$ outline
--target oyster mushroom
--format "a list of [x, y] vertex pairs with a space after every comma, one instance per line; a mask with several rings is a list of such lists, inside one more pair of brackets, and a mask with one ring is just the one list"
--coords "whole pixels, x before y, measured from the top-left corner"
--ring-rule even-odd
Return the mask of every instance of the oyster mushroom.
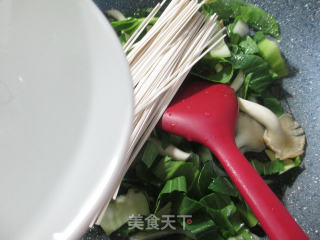
[[288, 114], [284, 114], [278, 118], [272, 111], [265, 107], [256, 103], [240, 98], [238, 98], [239, 104], [240, 109], [244, 112], [262, 124], [266, 129], [264, 133], [264, 140], [266, 144], [269, 148], [275, 152], [275, 156], [281, 160], [295, 157], [303, 154], [304, 150], [305, 142], [305, 138], [304, 131], [301, 127], [299, 123], [293, 120], [292, 116]]
[[263, 136], [264, 136], [265, 128], [258, 122], [245, 113], [241, 112], [240, 111], [236, 127], [236, 134], [235, 138], [236, 144], [241, 152], [243, 153], [248, 152], [260, 152], [264, 150], [265, 146]]

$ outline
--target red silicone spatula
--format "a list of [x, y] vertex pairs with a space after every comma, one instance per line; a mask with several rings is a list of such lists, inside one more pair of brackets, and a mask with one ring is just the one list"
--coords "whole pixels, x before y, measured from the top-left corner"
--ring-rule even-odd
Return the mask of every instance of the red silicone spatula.
[[234, 139], [234, 135], [238, 112], [238, 105], [237, 98], [233, 90], [226, 85], [217, 84], [213, 85], [206, 82], [197, 81], [185, 84], [178, 93], [164, 114], [160, 122], [160, 126], [165, 130], [174, 134], [185, 137], [189, 140], [199, 142], [207, 146], [219, 160], [234, 183], [254, 213], [263, 228], [271, 240], [303, 240], [308, 238], [303, 231], [263, 180], [237, 148]]

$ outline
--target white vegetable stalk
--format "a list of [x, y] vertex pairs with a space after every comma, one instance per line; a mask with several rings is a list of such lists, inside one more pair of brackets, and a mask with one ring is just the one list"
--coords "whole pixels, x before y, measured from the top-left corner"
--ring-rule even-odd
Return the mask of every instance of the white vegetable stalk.
[[247, 24], [248, 23], [246, 23], [240, 19], [239, 19], [235, 25], [233, 29], [233, 33], [238, 34], [242, 37], [248, 34], [249, 32], [249, 28]]
[[158, 139], [152, 138], [152, 141], [157, 145], [159, 150], [161, 154], [165, 156], [166, 155], [170, 157], [175, 160], [180, 161], [185, 161], [189, 159], [191, 155], [191, 153], [185, 152], [175, 146], [171, 144], [166, 147], [165, 149], [161, 146], [161, 142]]
[[231, 57], [231, 52], [227, 45], [224, 41], [221, 41], [216, 47], [211, 50], [210, 55], [213, 57], [220, 58], [224, 58]]
[[242, 70], [241, 69], [235, 78], [230, 86], [230, 87], [234, 89], [235, 93], [236, 92], [240, 89], [243, 84], [244, 80], [244, 74]]
[[[191, 69], [199, 60], [224, 39], [224, 28], [220, 30], [217, 20], [217, 16], [215, 15], [209, 17], [205, 16], [198, 11], [204, 2], [200, 3], [195, 0], [172, 0], [157, 21], [140, 41], [136, 42], [142, 32], [154, 16], [164, 3], [158, 4], [155, 8], [129, 40], [124, 47], [131, 70], [134, 90], [134, 113], [133, 130], [130, 138], [129, 147], [127, 154], [128, 161], [127, 170], [131, 164], [149, 136], [179, 88]], [[95, 223], [99, 224], [107, 206], [107, 204], [102, 210]], [[124, 176], [125, 172], [120, 173]]]
[[219, 63], [215, 65], [215, 69], [217, 73], [221, 72], [223, 69], [223, 65]]
[[171, 157], [175, 160], [182, 161], [186, 161], [191, 155], [191, 153], [189, 153], [185, 152], [178, 148], [173, 145], [169, 145], [165, 150], [164, 148], [164, 155], [167, 155]]
[[106, 11], [107, 15], [119, 21], [124, 20], [125, 18], [125, 17], [120, 11], [115, 9], [111, 9], [111, 10]]

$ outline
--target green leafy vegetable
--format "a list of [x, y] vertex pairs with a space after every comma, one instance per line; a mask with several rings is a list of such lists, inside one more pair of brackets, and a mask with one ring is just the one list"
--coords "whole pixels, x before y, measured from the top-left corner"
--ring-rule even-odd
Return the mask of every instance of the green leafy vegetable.
[[119, 33], [125, 33], [129, 35], [132, 35], [142, 22], [143, 22], [144, 18], [138, 18], [140, 19], [134, 18], [130, 18], [126, 19], [118, 21], [113, 21], [111, 24], [115, 31]]
[[233, 236], [240, 231], [243, 226], [243, 222], [240, 216], [236, 206], [232, 200], [228, 196], [224, 195], [220, 195], [216, 193], [212, 193], [205, 196], [199, 202], [204, 206], [215, 221], [215, 222], [220, 229], [220, 231], [224, 237], [228, 237]]
[[230, 21], [230, 18], [236, 18], [238, 15], [239, 10], [241, 6], [245, 6], [247, 3], [241, 0], [213, 0], [205, 3], [202, 8], [206, 12], [212, 15], [212, 14], [217, 13], [220, 18], [226, 21]]
[[253, 4], [247, 3], [241, 0], [212, 0], [203, 5], [203, 10], [210, 14], [217, 13], [222, 20], [229, 21], [232, 19], [240, 19], [244, 21], [249, 24], [249, 26], [266, 34], [269, 34], [274, 37], [279, 38], [280, 36], [279, 31], [279, 27], [275, 19], [269, 14]]
[[167, 157], [162, 158], [158, 163], [152, 170], [155, 176], [156, 176], [163, 181], [166, 181], [172, 178], [180, 176], [185, 176], [189, 185], [193, 180], [193, 176], [196, 169], [195, 168], [192, 162], [177, 161], [173, 161], [171, 158], [166, 156]]
[[155, 212], [157, 213], [160, 206], [164, 204], [162, 203], [161, 202], [163, 196], [167, 196], [169, 194], [176, 192], [182, 192], [186, 193], [187, 191], [187, 186], [186, 179], [184, 176], [180, 176], [173, 179], [168, 180], [165, 184], [158, 196], [156, 208]]
[[161, 198], [163, 194], [166, 194], [171, 193], [175, 191], [182, 192], [187, 192], [187, 186], [186, 179], [184, 176], [180, 176], [173, 179], [168, 180], [161, 191], [159, 195], [159, 198]]
[[152, 141], [148, 140], [143, 149], [143, 151], [141, 161], [145, 163], [148, 168], [150, 168], [155, 160], [159, 154], [159, 149], [157, 145]]
[[284, 166], [284, 171], [281, 172], [280, 174], [281, 174], [288, 171], [289, 170], [293, 168], [295, 168], [301, 165], [302, 161], [301, 163], [301, 159], [300, 156], [298, 156], [293, 160], [289, 159], [283, 160]]
[[180, 204], [178, 209], [177, 214], [185, 216], [192, 216], [191, 223], [181, 221], [181, 223], [187, 230], [191, 232], [196, 239], [203, 240], [208, 240], [214, 237], [219, 238], [218, 230], [215, 223], [210, 217], [206, 211], [204, 206], [197, 201], [190, 198], [186, 196], [184, 196]]
[[[146, 18], [139, 18], [131, 17], [126, 19], [118, 21], [112, 21], [111, 24], [114, 29], [117, 33], [122, 43], [124, 44], [127, 40], [138, 28], [145, 19]], [[155, 23], [157, 19], [155, 18], [151, 20], [152, 21], [148, 24], [151, 26]]]
[[140, 180], [144, 182], [147, 182], [153, 185], [154, 185], [158, 186], [160, 181], [149, 169], [143, 162], [138, 162], [136, 166], [134, 170], [135, 170], [135, 176]]
[[268, 175], [277, 174], [283, 171], [284, 171], [284, 167], [283, 163], [279, 160], [268, 162], [262, 162], [258, 160], [252, 160], [251, 163], [252, 165], [260, 175]]
[[[220, 72], [213, 72], [213, 70], [207, 72], [203, 71], [199, 71], [198, 69], [192, 72], [193, 75], [203, 79], [206, 80], [218, 83], [228, 83], [231, 79], [233, 75], [233, 70], [232, 65], [223, 63], [225, 64], [221, 65], [223, 66], [223, 70]], [[200, 72], [201, 73], [196, 72], [198, 71]], [[202, 70], [204, 70], [203, 68]]]
[[206, 162], [205, 162], [199, 176], [198, 182], [198, 186], [201, 194], [205, 195], [205, 194], [209, 192], [208, 189], [208, 187], [213, 178], [217, 176], [214, 169], [213, 161], [208, 161]]
[[198, 240], [210, 240], [214, 239], [221, 240], [224, 238], [221, 238], [218, 232], [218, 229], [214, 222], [210, 217], [200, 214], [198, 215], [193, 215], [193, 219], [191, 224], [185, 223], [184, 223], [186, 230], [188, 230], [191, 234], [192, 232], [193, 237]]
[[255, 226], [259, 223], [257, 219], [254, 215], [252, 211], [247, 204], [243, 201], [241, 203], [237, 204], [237, 208], [241, 215], [243, 217], [250, 228]]
[[250, 4], [245, 4], [239, 8], [237, 16], [238, 19], [241, 19], [247, 23], [253, 28], [257, 30], [261, 31], [266, 34], [268, 34], [274, 37], [278, 38], [280, 37], [278, 24], [274, 18], [271, 15], [264, 11], [260, 8], [254, 5]]
[[226, 177], [219, 176], [215, 178], [214, 178], [210, 184], [208, 188], [213, 191], [219, 193], [220, 193], [231, 196], [236, 197], [240, 194], [239, 193], [235, 187]]
[[[240, 42], [241, 38], [242, 37], [238, 34], [233, 32], [233, 29], [235, 25], [235, 23], [234, 23], [227, 25], [226, 29], [229, 40], [232, 44], [231, 46], [232, 50], [232, 52], [236, 54], [238, 52], [233, 50], [236, 50], [233, 48], [239, 48], [238, 43]], [[230, 44], [229, 45], [230, 47]]]
[[199, 156], [202, 162], [205, 163], [207, 161], [212, 161], [213, 159], [211, 151], [206, 147], [204, 145], [200, 145], [198, 149]]
[[253, 39], [254, 39], [256, 43], [258, 43], [264, 39], [265, 39], [265, 34], [261, 31], [259, 31], [254, 35]]
[[283, 114], [283, 109], [281, 105], [281, 103], [277, 98], [273, 97], [264, 97], [263, 100], [263, 104], [272, 111], [279, 117]]
[[264, 151], [268, 157], [271, 161], [271, 162], [275, 162], [279, 161], [283, 164], [283, 168], [282, 171], [279, 172], [279, 174], [286, 172], [291, 169], [297, 167], [301, 165], [301, 160], [299, 156], [297, 156], [294, 160], [290, 159], [281, 160], [275, 157], [275, 153], [272, 151], [268, 149]]
[[[205, 80], [206, 80], [218, 83], [228, 83], [231, 79], [233, 75], [233, 68], [231, 62], [225, 59], [221, 58], [214, 58], [210, 56], [207, 56], [201, 60], [192, 70], [192, 74]], [[219, 72], [215, 71], [215, 67], [218, 63], [222, 65], [222, 70]]]
[[238, 54], [239, 55], [235, 55], [232, 57], [233, 67], [236, 69], [242, 69], [246, 75], [248, 74], [252, 74], [249, 80], [248, 81], [248, 89], [255, 93], [260, 94], [262, 94], [272, 83], [274, 79], [273, 79], [271, 74], [269, 70], [269, 66], [267, 62], [262, 58], [256, 55], [252, 55]]
[[[227, 206], [231, 205], [235, 206], [234, 205], [229, 196], [223, 194], [211, 193], [202, 198], [200, 201], [200, 203], [208, 208], [219, 210], [225, 209]], [[230, 216], [232, 212], [228, 211], [226, 213], [227, 216]], [[232, 211], [234, 211], [234, 209], [232, 206]], [[230, 211], [230, 208], [229, 209]]]
[[243, 94], [243, 98], [247, 98], [249, 87], [249, 86], [253, 73], [248, 73], [250, 74], [247, 74], [244, 81]]
[[244, 54], [255, 54], [259, 52], [259, 51], [258, 47], [256, 43], [250, 36], [246, 36], [245, 40], [241, 41], [239, 44], [239, 45], [242, 50]]

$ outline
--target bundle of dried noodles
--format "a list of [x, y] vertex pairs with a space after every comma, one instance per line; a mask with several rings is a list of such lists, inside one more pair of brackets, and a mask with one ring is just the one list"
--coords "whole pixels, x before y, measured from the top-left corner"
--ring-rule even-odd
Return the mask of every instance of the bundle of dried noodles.
[[[132, 76], [134, 93], [134, 111], [133, 128], [129, 144], [129, 148], [127, 154], [128, 160], [127, 169], [129, 167], [144, 144], [177, 91], [192, 68], [197, 62], [213, 48], [222, 41], [225, 36], [223, 33], [224, 29], [219, 26], [216, 15], [206, 16], [199, 12], [199, 10], [203, 4], [195, 0], [172, 0], [163, 12], [157, 21], [147, 33], [138, 42], [137, 40], [149, 23], [164, 4], [165, 0], [158, 4], [127, 42], [124, 47], [130, 67]], [[99, 224], [105, 210], [104, 208], [97, 219], [96, 223]]]

